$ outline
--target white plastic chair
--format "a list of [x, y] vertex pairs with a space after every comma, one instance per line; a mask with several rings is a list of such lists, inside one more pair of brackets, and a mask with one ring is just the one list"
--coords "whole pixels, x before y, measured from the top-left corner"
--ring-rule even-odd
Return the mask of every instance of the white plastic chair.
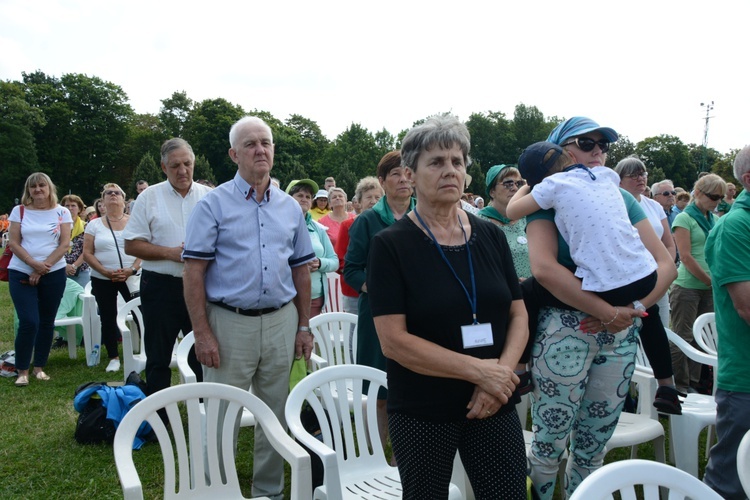
[[[197, 383], [197, 378], [195, 373], [188, 363], [188, 359], [189, 353], [195, 342], [194, 334], [192, 331], [187, 334], [177, 346], [176, 355], [176, 360], [179, 373], [183, 384]], [[241, 421], [241, 427], [254, 426], [256, 423], [254, 416], [248, 409], [244, 409]], [[202, 403], [200, 408], [201, 414], [205, 413]]]
[[[691, 393], [682, 401], [682, 415], [670, 415], [670, 441], [674, 463], [680, 469], [698, 478], [698, 457], [699, 451], [698, 440], [702, 429], [716, 423], [716, 402], [713, 396]], [[667, 333], [669, 340], [682, 350], [687, 357], [700, 363], [712, 365], [716, 371], [718, 357], [699, 351], [671, 330], [667, 329]]]
[[89, 293], [83, 292], [78, 295], [78, 300], [82, 305], [82, 311], [81, 316], [65, 317], [55, 320], [55, 327], [66, 327], [66, 336], [68, 341], [69, 359], [76, 359], [77, 355], [77, 345], [76, 326], [81, 326], [82, 330], [85, 355], [86, 360], [94, 344], [101, 344], [101, 331], [99, 317], [96, 312], [97, 308], [95, 298]]
[[[310, 458], [303, 448], [290, 438], [271, 410], [259, 399], [246, 391], [224, 384], [202, 383], [174, 386], [157, 392], [134, 406], [125, 416], [118, 427], [114, 441], [114, 456], [125, 499], [143, 499], [142, 485], [133, 460], [133, 440], [142, 422], [147, 421], [156, 433], [163, 457], [164, 475], [164, 498], [210, 499], [243, 498], [236, 471], [234, 434], [238, 416], [242, 408], [250, 409], [264, 430], [272, 446], [291, 466], [291, 499], [309, 499], [312, 487]], [[163, 407], [166, 411], [171, 429], [167, 428], [157, 413]], [[187, 420], [185, 427], [181, 415], [181, 402], [186, 402]], [[199, 407], [201, 397], [206, 411], [205, 428]]]
[[650, 368], [637, 365], [632, 377], [632, 382], [636, 384], [639, 392], [637, 413], [622, 412], [614, 432], [606, 446], [607, 451], [617, 448], [631, 446], [631, 459], [637, 458], [637, 446], [652, 441], [656, 459], [662, 463], [666, 463], [665, 448], [665, 430], [658, 418], [658, 413], [653, 404], [656, 388], [656, 381]]
[[[402, 494], [400, 478], [397, 468], [389, 465], [386, 460], [378, 429], [376, 408], [377, 394], [380, 387], [387, 387], [386, 374], [380, 370], [360, 365], [338, 365], [324, 368], [309, 375], [297, 384], [290, 394], [285, 407], [285, 418], [292, 434], [321, 458], [325, 472], [323, 485], [316, 488], [313, 498], [337, 500], [345, 498], [401, 498]], [[306, 431], [301, 422], [300, 414], [306, 400], [312, 407], [320, 424], [322, 441]], [[355, 403], [350, 412], [350, 405], [342, 398], [335, 398], [335, 394], [347, 391], [347, 386], [351, 387]], [[449, 494], [451, 499], [460, 499], [461, 495], [457, 486], [451, 484]], [[366, 393], [361, 389], [363, 380], [369, 380], [369, 387]], [[367, 396], [367, 404], [355, 404]]]
[[[342, 312], [330, 312], [321, 314], [310, 319], [309, 325], [314, 338], [314, 352], [323, 359], [327, 361], [327, 365], [350, 364], [356, 364], [351, 352], [356, 351], [357, 327], [358, 316], [353, 314]], [[322, 368], [313, 363], [311, 367], [313, 371]], [[354, 334], [350, 344], [350, 333], [354, 327]]]
[[[327, 366], [356, 364], [352, 356], [356, 351], [357, 327], [357, 316], [351, 313], [337, 312], [324, 313], [310, 319], [309, 325], [314, 338], [313, 354], [310, 359], [311, 372], [319, 370]], [[347, 387], [347, 399], [350, 405], [354, 404], [351, 387]], [[350, 333], [353, 329], [354, 334], [350, 345]], [[338, 393], [334, 392], [334, 397], [338, 399]]]
[[[141, 301], [140, 297], [136, 297], [119, 308], [117, 319], [117, 324], [122, 337], [123, 363], [123, 377], [125, 381], [130, 373], [134, 371], [139, 374], [146, 369], [145, 334], [146, 334], [142, 314], [140, 309]], [[176, 352], [179, 340], [176, 340], [169, 368], [173, 368], [177, 366], [177, 359]], [[134, 349], [137, 343], [138, 349]]]
[[701, 314], [695, 321], [693, 325], [693, 333], [694, 339], [698, 346], [704, 351], [715, 356], [717, 355], [718, 335], [715, 318], [715, 312]]
[[[660, 487], [669, 489], [669, 500], [681, 500], [687, 498], [706, 500], [721, 500], [721, 496], [699, 480], [676, 468], [668, 465], [646, 460], [633, 459], [610, 463], [597, 470], [581, 482], [571, 496], [569, 500], [601, 500], [614, 498], [613, 493], [619, 492], [623, 500], [633, 500], [640, 498], [647, 500], [660, 500]], [[636, 485], [642, 485], [643, 491], [641, 496], [636, 496]]]
[[324, 307], [322, 311], [323, 313], [334, 312], [343, 312], [343, 302], [341, 290], [341, 276], [336, 272], [326, 272], [327, 286], [327, 293]]
[[746, 496], [750, 497], [750, 431], [748, 431], [742, 439], [738, 448], [737, 463], [738, 475]]

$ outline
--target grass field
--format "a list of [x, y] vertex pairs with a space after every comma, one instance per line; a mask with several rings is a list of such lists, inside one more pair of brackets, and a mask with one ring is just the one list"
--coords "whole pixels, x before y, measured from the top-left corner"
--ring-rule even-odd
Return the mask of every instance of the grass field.
[[[106, 373], [104, 361], [99, 367], [87, 367], [84, 358], [83, 348], [79, 348], [77, 360], [69, 359], [67, 349], [52, 349], [46, 371], [52, 379], [47, 383], [32, 378], [28, 387], [18, 388], [13, 386], [14, 379], [0, 379], [0, 402], [2, 409], [0, 420], [0, 498], [33, 499], [44, 498], [77, 499], [121, 498], [122, 494], [117, 476], [111, 445], [80, 445], [73, 438], [77, 414], [72, 405], [75, 388], [80, 384], [91, 381], [122, 381], [121, 373]], [[135, 454], [136, 462], [143, 484], [146, 499], [163, 497], [161, 455], [157, 445], [147, 445]], [[7, 283], [0, 283], [0, 353], [13, 349], [13, 314]], [[250, 496], [252, 452], [252, 430], [242, 428], [238, 448], [239, 473], [244, 495]], [[629, 458], [630, 449], [615, 449], [607, 455], [606, 462]], [[639, 447], [639, 458], [654, 459], [654, 453], [650, 443]], [[706, 462], [703, 453], [706, 439], [702, 436], [700, 470], [702, 475]], [[179, 382], [175, 371], [172, 384]], [[669, 421], [663, 418], [662, 423], [667, 426]]]

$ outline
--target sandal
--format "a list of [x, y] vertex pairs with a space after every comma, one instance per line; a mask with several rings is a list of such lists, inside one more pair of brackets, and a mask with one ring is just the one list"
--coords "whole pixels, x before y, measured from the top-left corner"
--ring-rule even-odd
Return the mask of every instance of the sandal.
[[44, 381], [48, 381], [51, 379], [50, 378], [45, 372], [40, 370], [40, 371], [34, 373], [34, 376], [39, 380]]
[[28, 386], [29, 382], [29, 380], [28, 375], [18, 375], [18, 377], [16, 381], [15, 382], [15, 386], [18, 387], [23, 387]]

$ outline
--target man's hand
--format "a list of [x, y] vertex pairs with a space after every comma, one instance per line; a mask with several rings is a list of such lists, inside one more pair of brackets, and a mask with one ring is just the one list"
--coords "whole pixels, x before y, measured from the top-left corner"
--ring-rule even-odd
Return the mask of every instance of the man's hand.
[[309, 332], [298, 330], [296, 335], [295, 344], [295, 355], [296, 359], [301, 359], [303, 356], [306, 361], [310, 359], [311, 354], [313, 346], [313, 335]]
[[199, 333], [197, 330], [194, 330], [195, 342], [195, 349], [196, 357], [201, 364], [210, 368], [220, 368], [220, 360], [218, 342], [214, 334], [210, 329]]

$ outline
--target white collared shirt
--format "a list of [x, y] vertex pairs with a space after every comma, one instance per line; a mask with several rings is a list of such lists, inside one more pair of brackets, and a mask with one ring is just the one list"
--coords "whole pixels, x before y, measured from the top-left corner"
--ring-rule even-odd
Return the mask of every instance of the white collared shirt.
[[[212, 190], [209, 187], [193, 182], [187, 195], [183, 198], [171, 185], [168, 180], [149, 187], [142, 192], [137, 198], [128, 222], [123, 234], [125, 240], [142, 240], [159, 246], [170, 247], [175, 247], [183, 245], [185, 238], [185, 230], [188, 219], [193, 209], [200, 199]], [[146, 270], [182, 278], [183, 264], [169, 260], [142, 260], [142, 268]]]

